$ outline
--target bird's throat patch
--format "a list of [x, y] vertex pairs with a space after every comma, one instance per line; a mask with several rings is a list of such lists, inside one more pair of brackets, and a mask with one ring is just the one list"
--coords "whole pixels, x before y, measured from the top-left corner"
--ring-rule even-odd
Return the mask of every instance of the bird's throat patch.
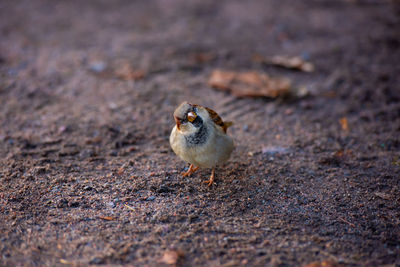
[[204, 125], [202, 125], [197, 132], [187, 136], [185, 136], [188, 146], [200, 145], [206, 143], [207, 141], [208, 134], [208, 130], [206, 126]]

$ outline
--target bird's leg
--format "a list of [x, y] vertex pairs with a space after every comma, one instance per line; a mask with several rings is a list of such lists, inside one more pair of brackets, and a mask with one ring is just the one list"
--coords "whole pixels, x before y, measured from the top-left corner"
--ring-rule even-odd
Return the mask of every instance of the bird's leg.
[[215, 168], [212, 168], [212, 172], [209, 180], [203, 182], [207, 184], [209, 185], [207, 186], [211, 186], [214, 182], [215, 172]]
[[189, 176], [195, 172], [199, 167], [194, 167], [193, 163], [192, 165], [191, 163], [187, 172], [183, 172], [182, 175], [184, 177]]

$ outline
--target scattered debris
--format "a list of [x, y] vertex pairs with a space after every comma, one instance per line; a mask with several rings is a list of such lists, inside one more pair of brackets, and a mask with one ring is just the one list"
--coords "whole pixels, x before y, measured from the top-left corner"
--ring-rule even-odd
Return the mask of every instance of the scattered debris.
[[293, 90], [292, 94], [298, 98], [301, 98], [306, 97], [312, 95], [312, 91], [311, 91], [309, 86], [301, 86], [297, 88], [294, 89], [296, 90]]
[[116, 205], [115, 202], [111, 201], [109, 203], [108, 201], [106, 205], [110, 208], [115, 208]]
[[339, 217], [339, 221], [340, 220], [345, 223], [349, 225], [354, 228], [356, 227], [355, 224], [352, 223], [345, 219], [341, 217]]
[[190, 56], [193, 61], [198, 64], [202, 64], [207, 63], [213, 61], [216, 57], [216, 55], [214, 53], [210, 52], [197, 52], [199, 53], [194, 53]]
[[266, 147], [262, 147], [262, 154], [265, 154], [272, 155], [272, 156], [276, 154], [285, 154], [289, 152], [289, 149], [284, 147], [274, 146], [264, 146]]
[[329, 261], [315, 262], [302, 266], [305, 267], [339, 267], [342, 265], [336, 262], [332, 261], [327, 260]]
[[321, 164], [334, 165], [338, 166], [344, 161], [353, 155], [353, 152], [350, 150], [346, 150], [340, 149], [332, 154], [331, 156], [323, 158], [318, 162]]
[[291, 81], [285, 78], [273, 78], [263, 73], [259, 73], [255, 71], [239, 72], [220, 70], [214, 70], [211, 75], [208, 82], [211, 87], [224, 91], [230, 91], [234, 95], [238, 97], [264, 97], [275, 98], [289, 94], [289, 91], [291, 87]]
[[125, 62], [115, 69], [114, 73], [117, 78], [124, 80], [139, 80], [144, 78], [145, 76], [145, 72], [142, 70], [132, 68], [132, 66], [127, 62]]
[[395, 157], [392, 161], [392, 164], [395, 166], [400, 166], [400, 161], [399, 157]]
[[292, 108], [289, 108], [285, 110], [284, 113], [286, 115], [292, 115], [294, 111], [293, 110]]
[[350, 156], [354, 153], [350, 150], [345, 150], [341, 149], [337, 151], [332, 155], [338, 158], [341, 158]]
[[388, 194], [381, 192], [375, 192], [374, 194], [378, 197], [386, 200], [390, 200], [391, 198], [392, 197]]
[[155, 196], [150, 196], [146, 198], [145, 201], [151, 201], [155, 200]]
[[100, 136], [96, 136], [98, 137], [88, 138], [85, 140], [85, 144], [96, 144], [101, 143], [102, 139], [102, 137]]
[[89, 69], [94, 72], [97, 73], [103, 72], [107, 67], [107, 64], [105, 62], [101, 61], [96, 61], [92, 62], [89, 66]]
[[347, 132], [348, 131], [349, 131], [348, 121], [346, 117], [344, 117], [339, 120], [342, 130]]
[[120, 177], [124, 172], [125, 170], [124, 166], [122, 166], [118, 169], [117, 173]]
[[108, 221], [116, 220], [116, 218], [109, 216], [99, 216], [100, 219]]
[[315, 70], [315, 66], [310, 62], [304, 61], [301, 57], [297, 56], [293, 57], [283, 56], [277, 55], [270, 58], [265, 58], [260, 55], [255, 55], [253, 58], [254, 61], [259, 62], [266, 64], [273, 65], [286, 68], [291, 69], [299, 70], [305, 72], [312, 72]]
[[161, 263], [164, 263], [170, 265], [177, 265], [180, 259], [183, 258], [184, 255], [182, 251], [174, 250], [168, 250], [166, 251], [165, 251], [161, 259], [160, 260]]
[[74, 265], [74, 263], [66, 260], [65, 259], [61, 259], [59, 260], [61, 264], [70, 265]]
[[134, 211], [136, 210], [132, 207], [126, 204], [124, 206], [133, 211]]

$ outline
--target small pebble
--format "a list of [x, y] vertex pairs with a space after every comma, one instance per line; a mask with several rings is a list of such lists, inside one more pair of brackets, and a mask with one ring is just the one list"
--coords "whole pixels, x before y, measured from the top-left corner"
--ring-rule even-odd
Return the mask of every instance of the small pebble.
[[155, 196], [151, 196], [146, 199], [147, 201], [151, 201], [155, 200]]
[[106, 63], [101, 61], [96, 61], [91, 64], [90, 63], [89, 69], [92, 71], [96, 72], [100, 72], [104, 71], [106, 67]]
[[290, 151], [289, 150], [288, 148], [276, 146], [267, 146], [262, 148], [262, 153], [265, 154], [271, 155], [280, 154], [285, 154]]
[[111, 201], [107, 203], [107, 206], [111, 208], [115, 208], [116, 205], [115, 204], [113, 201]]

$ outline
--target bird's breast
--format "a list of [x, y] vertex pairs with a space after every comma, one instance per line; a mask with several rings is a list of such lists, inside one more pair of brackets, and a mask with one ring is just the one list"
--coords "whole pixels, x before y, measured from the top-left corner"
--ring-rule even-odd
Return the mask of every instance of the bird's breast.
[[209, 134], [209, 132], [206, 126], [204, 125], [202, 125], [196, 132], [189, 135], [185, 135], [185, 139], [188, 146], [190, 147], [194, 146], [201, 145], [205, 144], [208, 140]]

